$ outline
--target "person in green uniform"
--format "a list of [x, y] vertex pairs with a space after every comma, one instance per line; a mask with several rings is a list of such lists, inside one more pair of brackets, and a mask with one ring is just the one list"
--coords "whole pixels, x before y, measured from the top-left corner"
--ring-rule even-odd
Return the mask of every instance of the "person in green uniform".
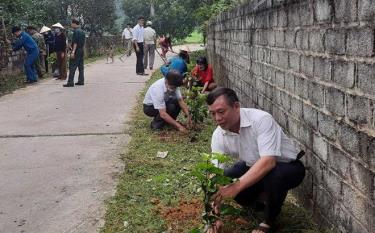
[[74, 30], [72, 38], [71, 51], [69, 63], [69, 76], [67, 84], [63, 85], [65, 87], [74, 87], [74, 80], [75, 72], [78, 67], [79, 73], [78, 81], [75, 85], [84, 85], [84, 52], [85, 38], [85, 34], [81, 29], [79, 20], [75, 19], [73, 19], [71, 25], [71, 26]]

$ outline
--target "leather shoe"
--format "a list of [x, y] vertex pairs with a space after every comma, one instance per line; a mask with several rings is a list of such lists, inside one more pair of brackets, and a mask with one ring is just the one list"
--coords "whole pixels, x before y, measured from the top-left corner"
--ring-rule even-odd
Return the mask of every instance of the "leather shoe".
[[74, 84], [76, 85], [84, 85], [84, 83], [77, 82], [77, 83]]
[[67, 84], [63, 85], [63, 87], [74, 87], [74, 85], [72, 84]]

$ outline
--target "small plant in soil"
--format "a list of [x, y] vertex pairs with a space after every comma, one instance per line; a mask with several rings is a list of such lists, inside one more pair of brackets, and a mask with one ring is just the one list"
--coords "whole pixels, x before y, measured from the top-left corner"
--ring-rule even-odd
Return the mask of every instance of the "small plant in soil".
[[192, 89], [187, 90], [186, 95], [186, 102], [189, 107], [189, 109], [195, 129], [196, 129], [198, 125], [204, 121], [207, 117], [208, 116], [208, 112], [206, 102], [207, 95], [201, 93], [202, 87], [194, 87], [194, 86], [190, 88]]
[[208, 154], [204, 153], [202, 162], [198, 163], [192, 173], [192, 175], [196, 177], [201, 184], [201, 188], [203, 193], [204, 211], [202, 217], [205, 226], [201, 229], [194, 229], [189, 233], [194, 233], [209, 232], [209, 229], [212, 229], [216, 222], [216, 221], [221, 220], [224, 215], [229, 215], [238, 214], [238, 210], [228, 204], [222, 205], [219, 211], [214, 209], [212, 197], [218, 191], [219, 187], [229, 184], [236, 180], [224, 175], [224, 170], [214, 165], [213, 161], [217, 161], [219, 165], [230, 162], [230, 158], [224, 155], [216, 153]]

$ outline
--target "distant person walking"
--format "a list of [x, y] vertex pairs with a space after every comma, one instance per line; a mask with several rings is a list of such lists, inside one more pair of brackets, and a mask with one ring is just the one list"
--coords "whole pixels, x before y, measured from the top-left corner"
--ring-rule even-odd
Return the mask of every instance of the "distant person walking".
[[151, 21], [147, 21], [145, 30], [144, 41], [144, 68], [147, 69], [149, 63], [149, 69], [152, 70], [153, 70], [154, 61], [155, 57], [156, 43], [156, 34], [155, 30], [150, 26], [152, 26], [152, 22]]
[[57, 61], [56, 62], [59, 72], [59, 76], [56, 78], [62, 80], [66, 80], [67, 76], [67, 49], [66, 36], [62, 30], [64, 30], [64, 27], [59, 23], [52, 25], [53, 30], [55, 34], [55, 49]]
[[131, 28], [131, 24], [129, 23], [125, 29], [123, 31], [122, 36], [122, 40], [125, 51], [125, 53], [127, 56], [131, 56], [132, 51], [132, 47], [133, 29]]
[[166, 55], [168, 51], [174, 52], [172, 46], [171, 37], [169, 36], [164, 36], [163, 34], [163, 36], [159, 38], [159, 44], [161, 48], [162, 52], [161, 54], [162, 58], [166, 58]]
[[31, 26], [28, 26], [26, 29], [27, 32], [33, 39], [37, 44], [39, 50], [39, 54], [38, 59], [35, 60], [35, 64], [34, 64], [37, 74], [39, 78], [43, 78], [43, 69], [42, 65], [44, 62], [44, 56], [46, 53], [46, 46], [43, 35], [42, 35], [37, 31], [35, 27]]
[[147, 75], [144, 71], [144, 66], [143, 62], [144, 54], [144, 21], [145, 21], [143, 16], [141, 16], [138, 18], [138, 22], [137, 24], [133, 29], [133, 42], [134, 48], [136, 52], [137, 60], [136, 67], [136, 71], [137, 75]]
[[[35, 71], [34, 64], [36, 59], [38, 59], [39, 54], [39, 50], [37, 45], [36, 43], [32, 38], [32, 37], [25, 32], [21, 31], [21, 28], [15, 25], [12, 29], [12, 34], [19, 39], [12, 43], [12, 47], [13, 51], [15, 51], [19, 50], [22, 48], [26, 49], [27, 55], [24, 64], [25, 71], [26, 75], [26, 82], [28, 83], [32, 83], [37, 82], [36, 69]], [[7, 41], [9, 43], [11, 43], [8, 39]]]
[[74, 85], [74, 81], [75, 72], [78, 66], [79, 73], [78, 80], [78, 81], [75, 85], [84, 85], [84, 53], [85, 37], [85, 33], [81, 30], [80, 25], [80, 23], [78, 19], [73, 19], [71, 25], [71, 26], [74, 30], [73, 34], [71, 47], [72, 49], [70, 54], [69, 67], [69, 76], [67, 84], [64, 85], [64, 87], [73, 87]]

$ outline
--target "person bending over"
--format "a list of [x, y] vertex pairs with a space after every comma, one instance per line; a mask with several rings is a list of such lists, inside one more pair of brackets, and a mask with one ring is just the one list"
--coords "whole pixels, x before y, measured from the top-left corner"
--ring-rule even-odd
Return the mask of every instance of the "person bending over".
[[206, 57], [199, 57], [197, 60], [197, 64], [193, 69], [191, 73], [193, 77], [197, 79], [198, 82], [197, 85], [203, 87], [202, 92], [203, 93], [209, 92], [215, 89], [217, 86], [213, 78], [213, 71], [212, 67], [208, 63]]
[[[211, 141], [212, 152], [222, 153], [238, 158], [238, 162], [224, 170], [224, 174], [232, 178], [239, 178], [236, 182], [219, 188], [219, 190], [214, 196], [214, 206], [217, 210], [222, 199], [228, 198], [232, 198], [241, 205], [251, 207], [260, 196], [264, 198], [262, 202], [258, 202], [259, 206], [263, 206], [264, 216], [264, 221], [251, 233], [265, 233], [272, 232], [276, 218], [280, 214], [282, 206], [289, 190], [295, 188], [303, 181], [305, 174], [305, 168], [303, 164], [299, 159], [305, 153], [302, 151], [298, 153], [290, 138], [285, 134], [280, 126], [269, 113], [253, 108], [241, 108], [237, 95], [232, 89], [226, 88], [218, 88], [207, 95], [207, 102], [210, 114], [218, 125], [212, 136], [212, 143]], [[217, 228], [223, 225], [219, 220], [210, 232], [219, 232]]]
[[183, 84], [183, 76], [178, 72], [180, 71], [172, 70], [167, 73], [166, 78], [159, 79], [151, 85], [146, 94], [143, 103], [144, 113], [148, 116], [153, 118], [151, 124], [151, 128], [155, 130], [157, 129], [161, 129], [167, 124], [172, 126], [178, 130], [182, 132], [186, 132], [188, 130], [182, 124], [176, 121], [176, 119], [182, 109], [186, 116], [188, 120], [188, 125], [192, 124], [191, 123], [191, 118], [189, 114], [188, 108], [182, 97], [179, 87]]

